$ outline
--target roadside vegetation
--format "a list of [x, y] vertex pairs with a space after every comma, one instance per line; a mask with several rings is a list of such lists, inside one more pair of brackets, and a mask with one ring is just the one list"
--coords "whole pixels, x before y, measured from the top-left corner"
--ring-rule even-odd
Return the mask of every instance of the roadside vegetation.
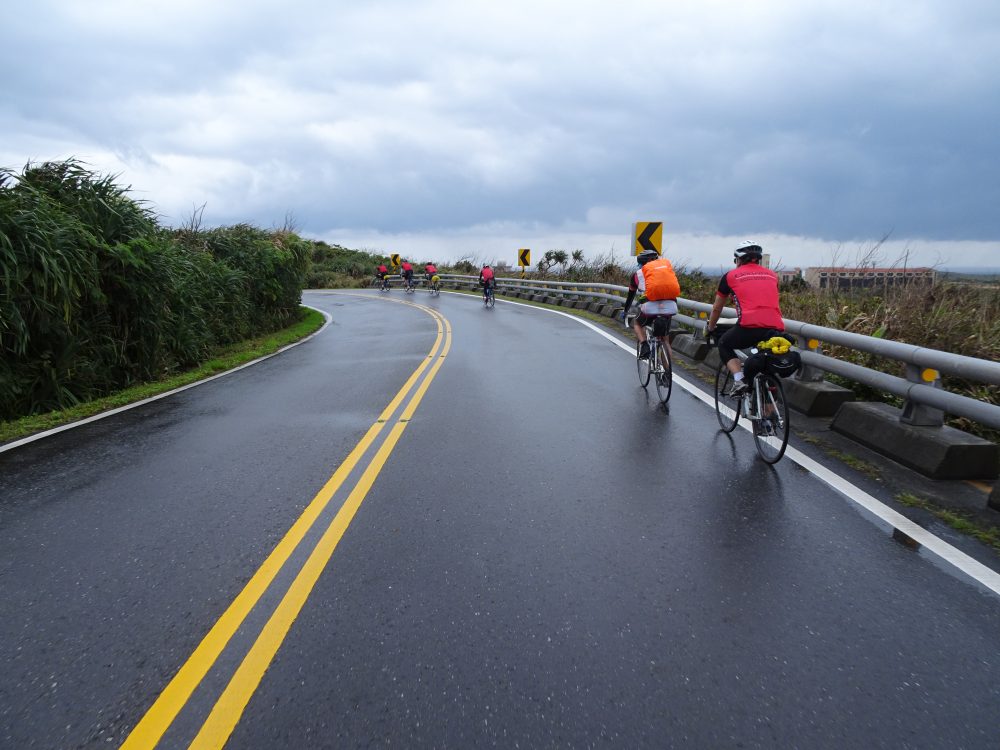
[[147, 399], [227, 371], [270, 354], [313, 333], [323, 326], [325, 318], [321, 313], [308, 308], [302, 308], [300, 321], [277, 331], [220, 348], [209, 360], [195, 367], [159, 380], [141, 383], [93, 400], [82, 402], [67, 408], [0, 422], [0, 444], [5, 443], [89, 417], [99, 413]]
[[313, 245], [286, 229], [267, 231], [247, 225], [201, 230], [194, 219], [182, 229], [161, 228], [151, 210], [108, 177], [96, 175], [76, 161], [29, 164], [20, 175], [0, 169], [0, 395], [0, 420], [7, 421], [73, 407], [140, 384], [163, 380], [206, 363], [234, 345], [284, 329], [301, 321], [301, 292]]
[[390, 263], [389, 256], [363, 250], [350, 250], [337, 245], [330, 245], [321, 241], [313, 241], [309, 255], [310, 263], [305, 280], [305, 288], [313, 289], [328, 288], [357, 288], [369, 286], [374, 276], [375, 269], [384, 262], [388, 267]]

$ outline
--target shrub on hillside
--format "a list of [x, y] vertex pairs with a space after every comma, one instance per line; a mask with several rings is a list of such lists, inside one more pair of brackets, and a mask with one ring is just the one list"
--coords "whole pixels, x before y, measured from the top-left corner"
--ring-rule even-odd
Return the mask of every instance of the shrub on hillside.
[[180, 233], [160, 229], [145, 206], [132, 200], [109, 178], [92, 175], [75, 161], [26, 167], [21, 177], [0, 170], [0, 349], [0, 420], [67, 406], [204, 360], [215, 347], [285, 326], [296, 318], [310, 244], [288, 232], [266, 232], [245, 225], [203, 232], [190, 229]]
[[367, 252], [350, 250], [336, 245], [332, 246], [324, 242], [312, 242], [310, 255], [311, 265], [306, 274], [306, 287], [311, 289], [326, 288], [354, 288], [367, 286], [373, 277], [375, 269], [382, 263], [389, 263], [388, 257]]

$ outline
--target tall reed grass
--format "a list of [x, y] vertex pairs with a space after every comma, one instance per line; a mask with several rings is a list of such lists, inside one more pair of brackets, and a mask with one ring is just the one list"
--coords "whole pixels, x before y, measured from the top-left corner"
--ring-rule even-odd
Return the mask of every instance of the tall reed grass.
[[218, 346], [278, 329], [296, 318], [311, 245], [288, 231], [268, 232], [245, 225], [202, 232], [194, 229], [170, 230], [160, 227], [149, 207], [128, 197], [128, 189], [72, 160], [26, 166], [20, 175], [0, 169], [0, 420], [69, 406], [145, 380], [155, 379], [202, 361]]

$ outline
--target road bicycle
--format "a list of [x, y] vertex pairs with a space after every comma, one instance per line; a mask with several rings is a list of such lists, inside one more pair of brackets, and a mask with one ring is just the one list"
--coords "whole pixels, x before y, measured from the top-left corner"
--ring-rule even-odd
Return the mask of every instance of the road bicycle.
[[[756, 449], [761, 459], [769, 464], [774, 464], [781, 459], [785, 452], [789, 438], [790, 426], [789, 411], [781, 379], [778, 375], [766, 369], [753, 375], [747, 390], [741, 395], [733, 396], [732, 391], [735, 381], [725, 362], [721, 361], [716, 375], [715, 384], [715, 405], [717, 418], [721, 428], [727, 434], [733, 431], [742, 416], [750, 421]], [[756, 347], [749, 350], [736, 350], [736, 354], [745, 365], [749, 357], [760, 354]]]
[[411, 277], [404, 280], [404, 292], [410, 294], [415, 293], [415, 286]]
[[[640, 386], [646, 389], [651, 379], [654, 382], [660, 404], [666, 408], [672, 392], [672, 357], [670, 348], [667, 344], [666, 340], [669, 329], [660, 336], [655, 335], [653, 328], [655, 319], [645, 328], [649, 345], [649, 358], [641, 358], [641, 343], [636, 341], [636, 362]], [[627, 328], [631, 328], [631, 321], [635, 316], [630, 316], [625, 322]]]
[[430, 280], [428, 285], [428, 289], [430, 296], [439, 296], [440, 292], [439, 283], [439, 278], [435, 273]]
[[380, 279], [376, 276], [376, 283], [381, 293], [390, 291], [391, 287], [390, 283], [387, 277], [383, 277]]
[[495, 307], [495, 293], [492, 285], [488, 284], [484, 286], [483, 295], [483, 299], [484, 307], [489, 309]]

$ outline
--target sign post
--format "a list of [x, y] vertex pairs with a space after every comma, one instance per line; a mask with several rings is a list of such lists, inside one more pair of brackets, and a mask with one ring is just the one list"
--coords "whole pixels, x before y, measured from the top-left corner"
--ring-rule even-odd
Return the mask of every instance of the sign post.
[[518, 249], [518, 263], [521, 268], [521, 278], [525, 278], [525, 269], [530, 266], [530, 249], [526, 248]]

